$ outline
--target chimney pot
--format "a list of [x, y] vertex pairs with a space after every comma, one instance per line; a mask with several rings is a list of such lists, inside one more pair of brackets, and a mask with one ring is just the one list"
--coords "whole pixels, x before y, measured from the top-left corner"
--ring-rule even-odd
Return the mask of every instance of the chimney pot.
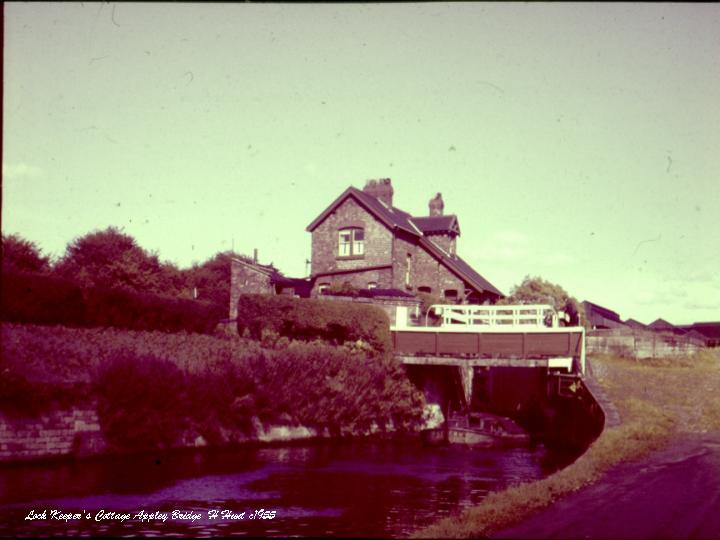
[[363, 191], [368, 194], [382, 201], [388, 206], [392, 206], [393, 195], [394, 193], [390, 177], [377, 180], [373, 179], [367, 181]]
[[254, 248], [253, 255], [253, 263], [256, 264], [258, 263], [258, 249], [256, 248]]
[[441, 193], [438, 192], [429, 202], [429, 216], [442, 216], [444, 211], [444, 202]]

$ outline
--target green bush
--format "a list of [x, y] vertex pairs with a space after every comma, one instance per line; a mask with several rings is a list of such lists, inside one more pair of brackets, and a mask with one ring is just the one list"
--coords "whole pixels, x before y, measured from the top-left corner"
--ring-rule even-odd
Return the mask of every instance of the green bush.
[[96, 384], [98, 414], [103, 432], [108, 443], [116, 449], [148, 450], [160, 448], [170, 448], [176, 445], [186, 427], [186, 385], [185, 374], [171, 361], [148, 355], [138, 355], [118, 350], [115, 355], [99, 369]]
[[69, 326], [79, 326], [84, 324], [84, 305], [82, 291], [78, 286], [68, 280], [37, 274], [3, 272], [1, 276], [0, 303], [0, 313], [3, 321], [40, 324], [63, 324]]
[[321, 339], [336, 344], [341, 344], [347, 341], [365, 341], [378, 351], [389, 351], [391, 347], [390, 324], [386, 313], [378, 307], [341, 301], [306, 299], [299, 299], [283, 296], [241, 295], [238, 304], [238, 331], [241, 336], [247, 331], [253, 339], [262, 339], [264, 331], [272, 331], [281, 336], [303, 340]]
[[57, 324], [66, 326], [113, 327], [150, 331], [212, 333], [223, 315], [223, 309], [213, 304], [135, 292], [122, 289], [107, 289], [96, 287], [82, 289], [71, 281], [37, 274], [2, 273], [2, 294], [0, 304], [3, 321], [48, 325]]
[[202, 302], [133, 292], [128, 290], [114, 289], [91, 288], [85, 290], [85, 313], [87, 325], [123, 328], [138, 330], [157, 330], [167, 332], [178, 332], [182, 331], [200, 333], [212, 333], [223, 314], [219, 306]]

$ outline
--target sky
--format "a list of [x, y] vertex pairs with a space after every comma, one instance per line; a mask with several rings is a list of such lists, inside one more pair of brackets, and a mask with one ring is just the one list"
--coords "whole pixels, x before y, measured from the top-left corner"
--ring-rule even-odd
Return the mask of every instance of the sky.
[[305, 277], [310, 250], [309, 223], [351, 184], [362, 189], [367, 179], [390, 177], [395, 191], [394, 205], [414, 215], [427, 215], [429, 199], [441, 191], [447, 214], [457, 214], [460, 223], [459, 254], [505, 294], [528, 274], [559, 284], [579, 300], [588, 300], [645, 323], [661, 317], [677, 325], [720, 318], [720, 4], [577, 3], [223, 4], [5, 3], [2, 188], [2, 230], [35, 242], [45, 254], [61, 257], [68, 242], [91, 231], [117, 226], [162, 259], [186, 267], [229, 249], [250, 255], [257, 247], [261, 263], [272, 263], [289, 276]]

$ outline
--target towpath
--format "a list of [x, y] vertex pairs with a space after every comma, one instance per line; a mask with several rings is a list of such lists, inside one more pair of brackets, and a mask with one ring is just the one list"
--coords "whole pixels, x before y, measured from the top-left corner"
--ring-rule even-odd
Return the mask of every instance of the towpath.
[[598, 482], [561, 500], [522, 523], [494, 534], [493, 538], [596, 538], [609, 539], [620, 538], [643, 539], [720, 539], [720, 434], [687, 435], [670, 446], [637, 462], [620, 465], [611, 470]]

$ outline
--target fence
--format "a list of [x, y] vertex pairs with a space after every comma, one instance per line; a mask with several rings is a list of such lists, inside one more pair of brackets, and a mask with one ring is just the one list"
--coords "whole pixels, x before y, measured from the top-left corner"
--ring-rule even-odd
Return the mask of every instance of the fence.
[[639, 330], [616, 328], [618, 329], [594, 330], [588, 332], [586, 343], [588, 354], [597, 353], [613, 354], [641, 359], [648, 358], [659, 358], [692, 354], [704, 348], [704, 344], [698, 340], [673, 334]]

